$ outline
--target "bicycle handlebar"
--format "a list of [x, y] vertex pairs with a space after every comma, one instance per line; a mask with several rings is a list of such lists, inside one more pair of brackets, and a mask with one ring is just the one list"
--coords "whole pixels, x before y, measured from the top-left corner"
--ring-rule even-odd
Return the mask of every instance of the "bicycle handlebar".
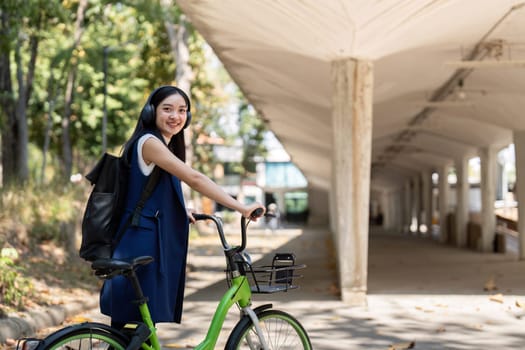
[[[193, 216], [196, 221], [205, 220], [211, 220], [215, 223], [222, 244], [224, 249], [228, 250], [232, 248], [228, 243], [225, 236], [221, 219], [217, 216], [205, 214], [200, 214], [194, 213]], [[247, 239], [246, 234], [247, 228], [246, 219], [243, 215], [241, 218], [241, 245], [235, 248], [235, 252], [242, 252], [246, 247]], [[262, 216], [263, 208], [256, 208], [249, 217], [252, 219]]]

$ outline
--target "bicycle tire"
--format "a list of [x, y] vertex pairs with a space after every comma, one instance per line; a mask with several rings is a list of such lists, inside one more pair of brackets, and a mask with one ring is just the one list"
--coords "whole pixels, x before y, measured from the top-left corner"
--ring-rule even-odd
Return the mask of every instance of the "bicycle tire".
[[36, 349], [41, 350], [58, 350], [65, 349], [70, 350], [79, 349], [102, 350], [106, 349], [117, 350], [122, 350], [126, 349], [126, 344], [130, 341], [119, 333], [108, 328], [103, 328], [87, 324], [84, 326], [67, 328], [58, 331], [44, 340], [42, 344]]
[[[299, 321], [289, 314], [283, 311], [270, 309], [257, 314], [263, 334], [270, 350], [283, 349], [300, 349], [311, 350], [312, 348], [309, 337], [306, 331]], [[232, 331], [225, 346], [225, 350], [259, 349], [263, 349], [253, 323], [249, 317], [244, 316], [237, 324]]]

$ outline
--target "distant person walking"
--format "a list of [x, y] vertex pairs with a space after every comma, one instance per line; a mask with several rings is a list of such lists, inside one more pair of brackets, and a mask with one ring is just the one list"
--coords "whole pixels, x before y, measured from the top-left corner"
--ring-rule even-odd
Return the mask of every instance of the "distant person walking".
[[272, 232], [273, 232], [281, 227], [281, 218], [279, 210], [277, 204], [273, 203], [272, 203], [268, 205], [268, 210], [269, 218], [268, 225]]

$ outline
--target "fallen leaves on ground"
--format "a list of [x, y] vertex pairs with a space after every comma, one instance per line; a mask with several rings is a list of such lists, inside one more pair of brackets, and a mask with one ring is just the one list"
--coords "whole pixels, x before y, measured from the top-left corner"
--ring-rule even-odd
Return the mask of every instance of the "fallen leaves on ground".
[[92, 319], [85, 317], [81, 315], [77, 315], [67, 319], [69, 320], [66, 321], [73, 323], [79, 323], [88, 322], [92, 322]]
[[471, 329], [480, 331], [482, 330], [484, 326], [481, 324], [472, 324], [474, 325], [469, 325], [469, 329], [470, 327]]
[[504, 302], [503, 299], [503, 295], [501, 294], [494, 294], [496, 295], [491, 295], [489, 298], [489, 300], [496, 302], [502, 303]]
[[339, 287], [334, 283], [335, 284], [330, 285], [329, 289], [329, 293], [333, 295], [340, 295], [341, 292]]
[[484, 291], [493, 291], [498, 289], [497, 285], [496, 285], [494, 276], [491, 276], [487, 281], [484, 286]]
[[416, 309], [423, 312], [427, 313], [431, 313], [435, 311], [434, 310], [428, 309], [426, 309], [420, 306], [416, 306], [415, 309]]
[[515, 303], [515, 305], [518, 309], [516, 313], [515, 311], [515, 317], [519, 319], [523, 318], [525, 315], [525, 302], [524, 302], [520, 300], [516, 300]]
[[401, 350], [414, 348], [415, 344], [414, 340], [410, 342], [405, 342], [393, 344], [389, 346], [388, 350]]

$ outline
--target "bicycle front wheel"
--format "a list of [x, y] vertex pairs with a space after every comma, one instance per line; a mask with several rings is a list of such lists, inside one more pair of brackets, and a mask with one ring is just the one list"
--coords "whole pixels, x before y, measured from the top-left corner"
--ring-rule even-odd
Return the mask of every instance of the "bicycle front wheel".
[[[300, 349], [311, 350], [312, 348], [310, 340], [303, 326], [292, 316], [282, 311], [276, 310], [266, 310], [257, 315], [259, 319], [259, 324], [264, 338], [270, 350]], [[263, 349], [259, 336], [253, 323], [249, 317], [243, 317], [235, 327], [229, 337], [225, 349], [230, 350], [238, 350], [243, 349], [258, 350]]]
[[43, 343], [37, 348], [44, 350], [83, 350], [87, 349], [92, 350], [102, 350], [106, 349], [119, 350], [124, 350], [126, 347], [127, 340], [123, 337], [106, 329], [87, 327], [81, 327], [76, 329], [71, 329], [60, 334], [55, 334], [54, 337], [45, 339]]

